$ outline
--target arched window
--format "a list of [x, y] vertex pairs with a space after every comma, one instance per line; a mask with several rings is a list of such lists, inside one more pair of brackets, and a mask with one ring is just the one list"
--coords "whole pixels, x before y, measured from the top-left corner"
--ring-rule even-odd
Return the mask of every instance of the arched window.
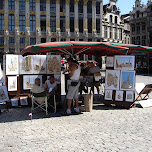
[[117, 16], [115, 16], [115, 24], [117, 24]]
[[113, 19], [112, 15], [110, 15], [109, 22], [112, 23], [112, 17]]

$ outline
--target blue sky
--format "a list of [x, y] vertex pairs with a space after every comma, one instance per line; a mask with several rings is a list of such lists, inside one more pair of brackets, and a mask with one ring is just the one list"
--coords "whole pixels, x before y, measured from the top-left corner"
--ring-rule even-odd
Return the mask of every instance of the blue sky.
[[[117, 3], [117, 7], [119, 7], [121, 12], [121, 16], [123, 14], [128, 14], [131, 10], [132, 12], [132, 8], [135, 3], [135, 0], [118, 0]], [[103, 5], [110, 3], [109, 2], [109, 0], [103, 0]], [[148, 0], [141, 0], [141, 4], [145, 4], [146, 5]]]

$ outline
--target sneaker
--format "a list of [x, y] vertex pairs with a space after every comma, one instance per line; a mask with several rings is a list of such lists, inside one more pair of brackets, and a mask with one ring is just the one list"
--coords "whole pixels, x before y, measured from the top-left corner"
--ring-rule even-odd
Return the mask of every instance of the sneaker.
[[74, 109], [76, 113], [80, 113], [80, 111], [78, 107], [74, 108]]
[[66, 112], [66, 114], [71, 114], [71, 109], [67, 109]]

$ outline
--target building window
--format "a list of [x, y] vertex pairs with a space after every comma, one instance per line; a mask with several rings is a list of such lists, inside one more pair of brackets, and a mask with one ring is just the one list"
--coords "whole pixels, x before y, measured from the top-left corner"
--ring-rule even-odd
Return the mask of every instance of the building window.
[[96, 14], [100, 14], [100, 2], [96, 2]]
[[51, 32], [56, 32], [56, 17], [51, 17], [50, 20], [50, 24]]
[[21, 31], [25, 31], [25, 16], [24, 15], [20, 15], [19, 18], [19, 30]]
[[104, 26], [104, 37], [107, 38], [107, 26]]
[[4, 44], [4, 38], [2, 37], [0, 37], [0, 44]]
[[72, 17], [70, 17], [70, 32], [74, 32], [74, 18]]
[[25, 43], [25, 38], [20, 38], [20, 43]]
[[40, 25], [41, 31], [45, 32], [46, 30], [46, 16], [45, 15], [41, 15], [40, 18]]
[[115, 33], [115, 39], [117, 39], [117, 28], [114, 29]]
[[62, 18], [61, 16], [60, 22], [60, 26], [61, 32], [65, 32], [65, 18]]
[[110, 23], [112, 23], [112, 15], [110, 15], [109, 20]]
[[117, 24], [117, 16], [115, 16], [115, 24]]
[[92, 2], [93, 1], [89, 0], [87, 4], [87, 13], [92, 13]]
[[0, 14], [0, 30], [4, 30], [4, 15]]
[[60, 0], [60, 12], [65, 12], [65, 0]]
[[14, 31], [15, 29], [15, 22], [14, 24], [15, 18], [14, 20], [14, 15], [9, 15], [9, 31]]
[[145, 46], [146, 44], [146, 35], [142, 36], [142, 45]]
[[139, 12], [137, 12], [136, 16], [137, 14], [137, 18], [139, 18]]
[[74, 0], [70, 0], [70, 12], [74, 12]]
[[82, 33], [83, 33], [83, 18], [79, 18], [79, 32]]
[[150, 27], [152, 27], [152, 17], [149, 17], [149, 19], [150, 23], [149, 21]]
[[113, 29], [114, 28], [110, 27], [110, 37], [112, 40], [113, 36]]
[[100, 33], [100, 19], [98, 17], [96, 20], [96, 29], [97, 33]]
[[140, 34], [140, 23], [137, 23], [136, 26], [136, 30], [137, 34]]
[[132, 32], [135, 32], [135, 24], [132, 24], [131, 28], [132, 26]]
[[30, 9], [31, 11], [35, 11], [35, 0], [30, 0]]
[[140, 36], [137, 36], [136, 39], [136, 44], [139, 45], [140, 45]]
[[93, 60], [92, 55], [88, 55], [88, 60]]
[[40, 0], [40, 11], [46, 11], [46, 0]]
[[142, 30], [145, 31], [146, 29], [146, 23], [144, 22], [142, 22]]
[[88, 18], [88, 33], [92, 33], [92, 18]]
[[15, 41], [14, 37], [9, 37], [9, 43], [14, 43]]
[[4, 0], [0, 0], [0, 9], [4, 9]]
[[78, 13], [83, 13], [83, 0], [79, 0], [78, 5]]
[[19, 10], [25, 10], [25, 0], [19, 0]]
[[56, 38], [51, 38], [51, 42], [56, 42]]
[[14, 0], [9, 0], [9, 10], [14, 10], [15, 9]]
[[36, 31], [36, 22], [35, 15], [30, 15], [30, 31]]
[[119, 29], [119, 39], [122, 40], [122, 29]]
[[56, 0], [50, 0], [50, 12], [51, 12], [55, 13], [56, 11]]
[[135, 37], [132, 37], [132, 44], [135, 44]]
[[36, 38], [30, 38], [30, 45], [35, 44], [36, 44]]

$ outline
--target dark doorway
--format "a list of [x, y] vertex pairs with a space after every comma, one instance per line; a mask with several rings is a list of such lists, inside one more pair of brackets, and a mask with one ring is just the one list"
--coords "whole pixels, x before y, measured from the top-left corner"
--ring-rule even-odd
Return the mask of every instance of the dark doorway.
[[41, 43], [46, 43], [46, 38], [41, 38]]

